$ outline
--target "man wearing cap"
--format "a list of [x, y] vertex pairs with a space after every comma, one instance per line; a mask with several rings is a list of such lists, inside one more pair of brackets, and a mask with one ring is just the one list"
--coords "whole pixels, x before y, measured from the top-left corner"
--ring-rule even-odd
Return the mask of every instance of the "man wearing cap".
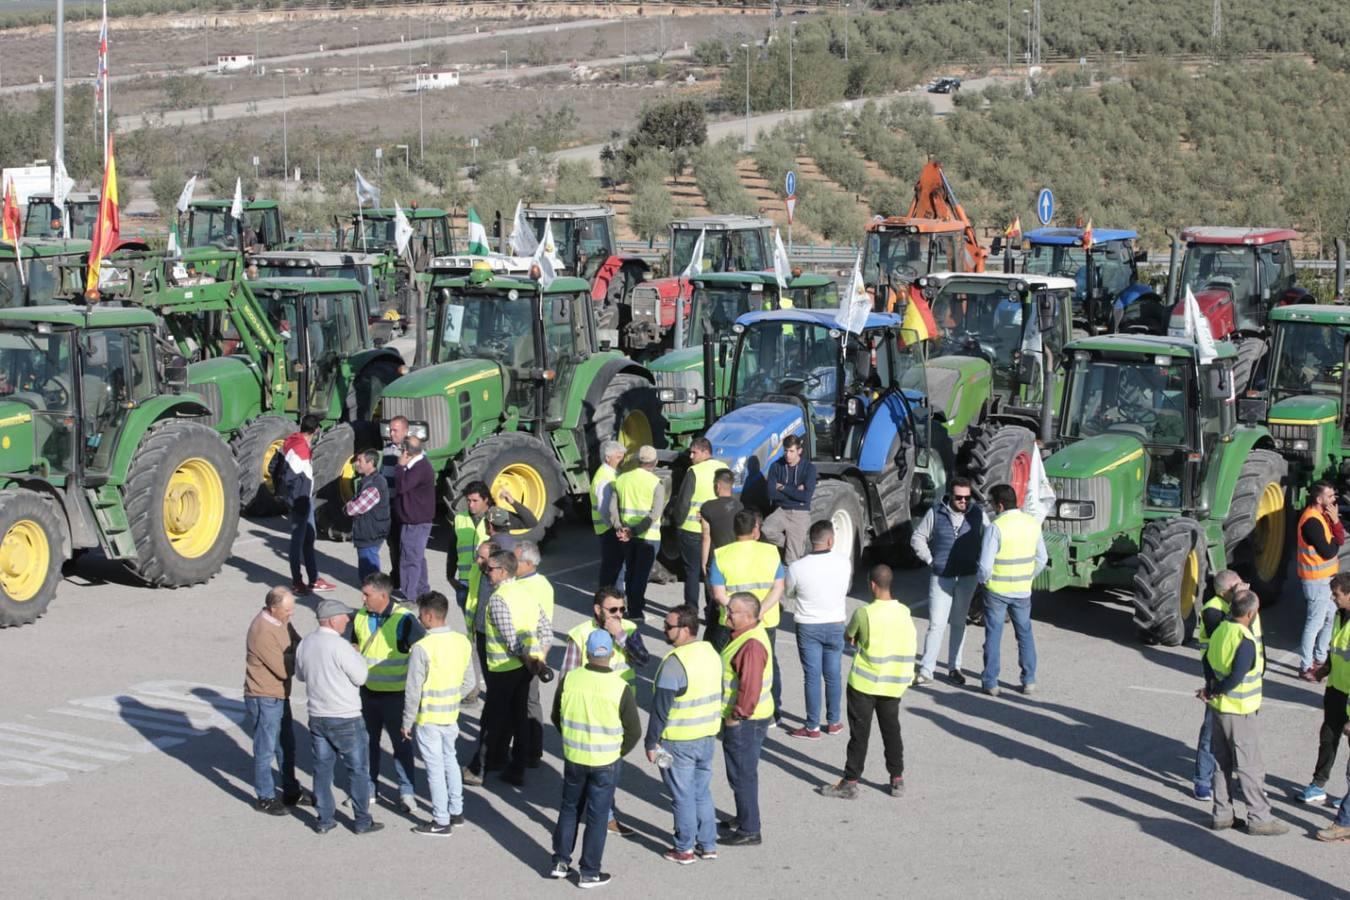
[[344, 636], [351, 621], [352, 610], [337, 600], [325, 599], [319, 603], [316, 613], [320, 627], [301, 641], [296, 654], [296, 676], [307, 688], [308, 727], [311, 735], [314, 764], [314, 789], [317, 820], [312, 827], [318, 834], [324, 834], [336, 827], [333, 779], [336, 760], [341, 759], [347, 771], [354, 816], [354, 832], [364, 834], [381, 830], [384, 824], [374, 822], [370, 814], [371, 784], [368, 774], [368, 742], [362, 715], [360, 689], [370, 676], [366, 661]]
[[527, 530], [535, 528], [538, 523], [537, 517], [523, 504], [517, 503], [509, 491], [504, 489], [499, 493], [502, 503], [511, 505], [512, 510], [493, 504], [488, 486], [484, 481], [472, 481], [465, 487], [463, 509], [455, 512], [452, 519], [455, 535], [455, 555], [447, 555], [447, 576], [461, 606], [465, 606], [474, 564], [474, 548], [494, 536], [509, 538], [499, 544], [503, 550], [514, 550], [514, 538], [509, 534], [513, 530]]
[[616, 531], [609, 520], [608, 511], [612, 502], [614, 481], [618, 478], [618, 470], [626, 454], [625, 446], [617, 440], [607, 440], [601, 446], [602, 463], [591, 479], [590, 495], [592, 524], [598, 539], [600, 556], [599, 582], [602, 586], [617, 584], [623, 565], [623, 548], [617, 538]]
[[713, 457], [712, 445], [706, 437], [697, 437], [690, 444], [690, 465], [681, 484], [679, 493], [674, 504], [674, 519], [679, 532], [680, 555], [685, 569], [683, 599], [685, 605], [697, 607], [702, 573], [703, 524], [700, 512], [705, 502], [716, 498], [715, 475], [724, 465]]
[[587, 665], [567, 673], [555, 695], [553, 722], [561, 733], [564, 759], [563, 788], [559, 817], [553, 833], [553, 854], [549, 877], [568, 878], [581, 815], [584, 808], [586, 828], [579, 868], [579, 887], [588, 888], [607, 884], [612, 877], [600, 869], [607, 833], [607, 823], [618, 775], [618, 763], [637, 743], [642, 733], [634, 691], [623, 678], [614, 678], [609, 666], [615, 646], [609, 632], [596, 630], [586, 640]]
[[664, 483], [653, 473], [658, 459], [656, 451], [651, 445], [643, 445], [638, 452], [638, 467], [619, 475], [614, 484], [614, 495], [610, 505], [609, 520], [624, 550], [625, 588], [629, 618], [641, 623], [645, 609], [647, 584], [659, 548], [661, 519], [665, 504]]

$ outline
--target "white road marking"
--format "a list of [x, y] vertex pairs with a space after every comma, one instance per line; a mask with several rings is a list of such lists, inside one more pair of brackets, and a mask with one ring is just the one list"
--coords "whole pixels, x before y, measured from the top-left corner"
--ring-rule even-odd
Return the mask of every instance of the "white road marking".
[[[206, 735], [205, 731], [163, 723], [133, 715], [113, 715], [78, 709], [52, 709], [52, 713], [110, 724], [121, 724], [141, 730], [149, 730], [192, 737], [200, 737]], [[183, 739], [173, 738], [157, 738], [152, 741], [162, 748], [167, 748], [183, 743]]]

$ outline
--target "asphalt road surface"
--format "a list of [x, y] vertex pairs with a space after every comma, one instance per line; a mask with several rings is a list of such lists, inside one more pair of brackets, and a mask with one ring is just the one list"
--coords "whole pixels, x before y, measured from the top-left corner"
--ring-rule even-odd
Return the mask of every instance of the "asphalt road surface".
[[[821, 798], [813, 789], [840, 776], [846, 736], [806, 742], [771, 733], [760, 769], [765, 843], [757, 848], [723, 848], [720, 860], [676, 868], [659, 857], [668, 844], [672, 817], [655, 769], [637, 749], [625, 764], [618, 806], [638, 835], [609, 841], [604, 860], [616, 896], [691, 897], [731, 891], [746, 897], [1184, 897], [1350, 897], [1350, 845], [1320, 845], [1311, 834], [1331, 821], [1330, 809], [1304, 807], [1290, 800], [1312, 774], [1321, 693], [1290, 675], [1302, 612], [1293, 600], [1265, 612], [1271, 667], [1260, 718], [1270, 797], [1292, 833], [1275, 839], [1209, 831], [1209, 807], [1190, 798], [1192, 751], [1201, 715], [1195, 648], [1152, 649], [1135, 642], [1126, 607], [1082, 593], [1066, 593], [1035, 600], [1040, 692], [1032, 699], [1018, 696], [1012, 629], [1005, 629], [1002, 699], [941, 683], [910, 689], [902, 702], [908, 795], [894, 800], [885, 791], [879, 738], [874, 732], [862, 796], [851, 802]], [[287, 581], [283, 519], [243, 522], [233, 559], [209, 585], [174, 592], [131, 586], [112, 565], [90, 564], [64, 583], [48, 615], [33, 626], [0, 632], [0, 671], [8, 688], [0, 719], [0, 783], [7, 896], [406, 896], [445, 892], [460, 897], [570, 896], [572, 886], [543, 879], [560, 790], [558, 734], [548, 728], [546, 758], [520, 791], [494, 779], [465, 793], [468, 824], [437, 844], [408, 833], [415, 821], [429, 819], [425, 779], [417, 774], [422, 809], [414, 819], [383, 805], [374, 813], [387, 829], [359, 840], [349, 831], [350, 811], [339, 807], [340, 829], [321, 837], [306, 828], [312, 812], [278, 819], [252, 811], [250, 743], [240, 726], [244, 633], [268, 586]], [[544, 547], [544, 570], [557, 585], [559, 637], [588, 614], [596, 576], [594, 537], [586, 526], [562, 527]], [[352, 546], [320, 543], [321, 573], [341, 584], [337, 597], [359, 604]], [[791, 628], [786, 618], [777, 644], [785, 675], [784, 710], [794, 724], [803, 713], [802, 682]], [[679, 599], [679, 585], [655, 586], [643, 634], [654, 653], [661, 653], [660, 614]], [[295, 695], [302, 784], [311, 780], [302, 685]], [[899, 593], [925, 628], [921, 574], [906, 573]], [[444, 589], [445, 529], [429, 554], [434, 586]], [[471, 750], [481, 706], [462, 714], [461, 759]], [[713, 788], [720, 812], [733, 808], [719, 752]], [[969, 634], [966, 672], [979, 668], [982, 629]], [[309, 599], [294, 620], [302, 635], [316, 627]], [[1327, 790], [1343, 793], [1343, 757]], [[644, 705], [650, 690], [650, 667], [639, 680]]]

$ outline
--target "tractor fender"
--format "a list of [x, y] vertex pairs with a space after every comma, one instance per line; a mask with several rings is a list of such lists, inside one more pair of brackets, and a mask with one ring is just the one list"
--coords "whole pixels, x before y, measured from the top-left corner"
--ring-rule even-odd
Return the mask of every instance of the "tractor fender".
[[1161, 301], [1158, 295], [1151, 286], [1137, 282], [1129, 285], [1117, 295], [1113, 305], [1115, 309], [1122, 310], [1139, 301], [1150, 298]]
[[[1221, 287], [1204, 289], [1194, 294], [1199, 311], [1208, 319], [1213, 337], [1217, 340], [1225, 339], [1237, 331], [1235, 301], [1231, 291]], [[1182, 299], [1172, 307], [1168, 334], [1179, 335], [1184, 333], [1185, 321], [1185, 303]]]
[[3, 486], [5, 491], [26, 490], [38, 495], [53, 507], [57, 519], [62, 525], [61, 558], [69, 560], [73, 553], [73, 544], [82, 547], [98, 546], [98, 535], [92, 521], [78, 509], [69, 508], [66, 496], [59, 488], [43, 478], [30, 477], [7, 480]]
[[180, 418], [205, 419], [207, 425], [215, 414], [200, 395], [188, 393], [175, 395], [171, 394], [153, 397], [137, 405], [126, 418], [111, 465], [110, 483], [120, 484], [130, 469], [132, 459], [135, 455], [145, 433], [162, 420]]
[[641, 274], [650, 271], [650, 265], [640, 257], [631, 256], [609, 255], [597, 271], [592, 282], [592, 299], [597, 302], [606, 301], [611, 286], [616, 279], [623, 278], [630, 273], [639, 276], [629, 280], [640, 280]]
[[588, 419], [598, 407], [606, 388], [615, 376], [622, 374], [636, 375], [653, 384], [655, 380], [652, 374], [644, 367], [616, 353], [593, 354], [578, 367], [573, 376], [573, 385], [587, 384], [586, 391], [581, 397], [568, 398], [564, 414], [563, 428], [579, 428], [584, 415]]
[[889, 452], [897, 435], [908, 429], [909, 412], [903, 399], [897, 393], [889, 393], [873, 406], [863, 424], [864, 430], [856, 468], [865, 475], [874, 476], [881, 474], [888, 465], [894, 465], [894, 461], [889, 457]]
[[1210, 520], [1222, 523], [1228, 516], [1235, 488], [1245, 461], [1253, 449], [1275, 450], [1273, 439], [1265, 426], [1235, 428], [1231, 440], [1221, 444], [1221, 452], [1206, 454], [1209, 462], [1206, 474], [1205, 492], [1210, 500]]
[[348, 364], [353, 374], [358, 373], [373, 361], [382, 358], [389, 358], [401, 366], [406, 364], [401, 355], [392, 347], [384, 346], [376, 348], [364, 349], [349, 357]]

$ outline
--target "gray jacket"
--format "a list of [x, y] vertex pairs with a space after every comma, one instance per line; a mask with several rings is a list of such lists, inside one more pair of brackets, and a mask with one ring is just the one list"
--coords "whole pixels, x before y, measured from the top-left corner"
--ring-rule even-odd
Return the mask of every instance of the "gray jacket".
[[307, 687], [307, 707], [309, 717], [344, 718], [356, 718], [362, 715], [360, 687], [366, 683], [369, 671], [366, 661], [355, 647], [333, 629], [322, 626], [302, 639], [296, 654], [296, 677]]

